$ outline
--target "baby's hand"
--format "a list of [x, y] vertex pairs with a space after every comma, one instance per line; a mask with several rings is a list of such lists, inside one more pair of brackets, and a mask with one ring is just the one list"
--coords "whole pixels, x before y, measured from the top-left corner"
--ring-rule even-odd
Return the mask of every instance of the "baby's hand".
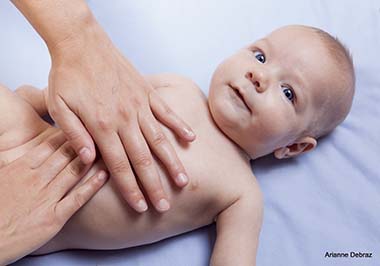
[[47, 94], [47, 90], [46, 88], [42, 90], [36, 88], [30, 85], [23, 85], [16, 89], [16, 93], [33, 107], [33, 108], [40, 116], [44, 116], [48, 113], [47, 104], [46, 99], [47, 101], [46, 92]]

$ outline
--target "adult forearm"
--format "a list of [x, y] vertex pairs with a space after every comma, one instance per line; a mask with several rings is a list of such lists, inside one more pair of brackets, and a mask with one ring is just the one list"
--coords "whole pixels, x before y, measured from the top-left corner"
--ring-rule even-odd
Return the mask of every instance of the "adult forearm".
[[31, 24], [43, 39], [46, 43], [50, 51], [62, 42], [69, 39], [75, 38], [87, 31], [91, 31], [93, 27], [98, 27], [98, 26], [87, 4], [84, 0], [10, 0], [15, 5]]

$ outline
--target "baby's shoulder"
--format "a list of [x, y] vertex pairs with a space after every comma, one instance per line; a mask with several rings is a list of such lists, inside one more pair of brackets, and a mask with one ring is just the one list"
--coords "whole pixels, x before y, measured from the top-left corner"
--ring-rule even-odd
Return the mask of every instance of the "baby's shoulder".
[[175, 74], [167, 73], [144, 77], [152, 85], [161, 98], [170, 108], [173, 111], [190, 126], [191, 126], [193, 130], [199, 130], [207, 128], [211, 121], [208, 105], [207, 98], [197, 84], [189, 78]]
[[[193, 100], [197, 99], [202, 101], [207, 102], [207, 99], [205, 95], [196, 83], [188, 77], [177, 74], [171, 73], [159, 73], [161, 74], [149, 75], [145, 76], [146, 80], [157, 90], [161, 91], [165, 91], [169, 90], [176, 95], [180, 95], [184, 97], [189, 97]], [[175, 92], [172, 91], [175, 90]]]

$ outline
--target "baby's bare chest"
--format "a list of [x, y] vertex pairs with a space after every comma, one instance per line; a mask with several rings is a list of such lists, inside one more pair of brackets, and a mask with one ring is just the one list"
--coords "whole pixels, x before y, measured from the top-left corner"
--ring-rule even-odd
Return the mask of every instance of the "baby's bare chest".
[[[197, 136], [196, 140], [191, 143], [182, 142], [168, 129], [162, 125], [163, 130], [176, 152], [186, 171], [190, 181], [188, 185], [181, 189], [174, 184], [163, 165], [156, 158], [155, 162], [158, 168], [163, 187], [169, 198], [171, 206], [170, 211], [163, 213], [156, 212], [152, 206], [143, 214], [138, 214], [127, 206], [119, 194], [116, 186], [112, 184], [112, 177], [110, 183], [97, 194], [74, 218], [66, 227], [70, 231], [76, 231], [68, 228], [73, 226], [84, 234], [91, 235], [95, 231], [100, 239], [113, 237], [112, 243], [115, 243], [115, 237], [123, 240], [123, 247], [131, 246], [154, 242], [164, 238], [183, 233], [204, 226], [213, 222], [217, 215], [235, 201], [240, 195], [244, 187], [251, 184], [246, 180], [252, 180], [253, 176], [249, 165], [238, 148], [225, 137], [214, 124], [204, 101], [197, 99], [187, 103], [180, 95], [167, 93], [168, 98], [162, 95], [167, 104], [193, 129]], [[103, 232], [105, 236], [99, 236], [99, 232]], [[106, 233], [103, 228], [107, 228]]]
[[180, 114], [182, 119], [188, 123], [197, 135], [196, 141], [186, 144], [178, 140], [170, 130], [164, 127], [163, 130], [176, 151], [179, 158], [183, 164], [189, 177], [190, 182], [184, 189], [180, 190], [175, 187], [168, 176], [164, 168], [159, 164], [160, 172], [161, 173], [164, 187], [168, 194], [173, 205], [173, 220], [176, 221], [178, 217], [182, 217], [181, 221], [189, 223], [192, 226], [203, 224], [211, 223], [218, 214], [238, 198], [244, 187], [251, 184], [247, 176], [253, 177], [250, 166], [242, 151], [221, 132], [214, 123], [208, 109], [207, 105], [202, 101], [186, 104], [181, 97], [175, 98], [175, 95], [170, 95], [171, 99], [168, 103], [172, 109]]

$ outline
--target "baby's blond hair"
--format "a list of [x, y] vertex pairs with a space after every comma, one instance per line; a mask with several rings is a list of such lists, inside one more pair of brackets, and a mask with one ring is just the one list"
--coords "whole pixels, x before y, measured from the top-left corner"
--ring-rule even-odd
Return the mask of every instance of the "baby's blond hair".
[[317, 34], [323, 44], [325, 44], [329, 55], [335, 64], [339, 74], [339, 81], [336, 86], [340, 88], [332, 89], [330, 94], [325, 99], [306, 130], [305, 134], [313, 137], [317, 139], [329, 133], [347, 117], [352, 105], [355, 88], [355, 79], [354, 65], [352, 56], [346, 46], [336, 37], [331, 36], [330, 34], [320, 29], [312, 27], [307, 27]]

